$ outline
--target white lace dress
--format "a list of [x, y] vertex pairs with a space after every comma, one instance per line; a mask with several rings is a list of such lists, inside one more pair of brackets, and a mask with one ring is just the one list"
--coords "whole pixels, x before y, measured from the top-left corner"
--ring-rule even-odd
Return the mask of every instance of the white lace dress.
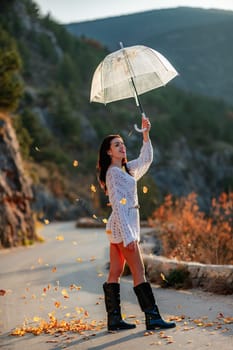
[[115, 166], [110, 166], [106, 175], [106, 182], [109, 198], [112, 208], [112, 212], [108, 220], [106, 227], [106, 232], [111, 243], [118, 243], [123, 242], [124, 247], [134, 240], [140, 241], [140, 229], [139, 210], [137, 190], [137, 182], [147, 171], [153, 159], [153, 149], [150, 141], [146, 142], [143, 141], [143, 145], [138, 158], [128, 162], [127, 165], [130, 175], [125, 171]]

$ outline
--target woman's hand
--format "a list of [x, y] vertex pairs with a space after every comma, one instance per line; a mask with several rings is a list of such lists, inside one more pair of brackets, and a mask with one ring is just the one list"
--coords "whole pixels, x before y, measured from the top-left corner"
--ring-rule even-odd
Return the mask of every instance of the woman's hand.
[[142, 129], [146, 129], [143, 133], [143, 139], [146, 143], [149, 139], [149, 132], [151, 128], [151, 124], [149, 118], [142, 116]]

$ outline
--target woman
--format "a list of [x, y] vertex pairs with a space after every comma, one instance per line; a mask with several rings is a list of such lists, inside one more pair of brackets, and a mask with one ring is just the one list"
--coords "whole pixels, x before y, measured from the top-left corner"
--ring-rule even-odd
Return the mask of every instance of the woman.
[[161, 318], [150, 284], [146, 281], [144, 264], [139, 246], [140, 235], [139, 208], [137, 192], [137, 182], [147, 171], [153, 159], [153, 151], [149, 137], [149, 133], [151, 126], [149, 119], [142, 117], [143, 139], [143, 145], [139, 156], [137, 159], [127, 162], [126, 153], [126, 148], [122, 139], [119, 135], [109, 135], [103, 141], [99, 151], [98, 170], [98, 178], [101, 186], [109, 197], [112, 208], [112, 212], [108, 220], [106, 229], [110, 242], [110, 268], [107, 282], [103, 285], [106, 309], [108, 317], [108, 331], [136, 328], [134, 324], [128, 324], [122, 320], [120, 304], [120, 278], [124, 270], [125, 262], [127, 262], [132, 274], [134, 286], [134, 290], [139, 302], [140, 307], [145, 314], [146, 320], [146, 329], [151, 330], [157, 328], [170, 328], [175, 327], [175, 322], [166, 322]]

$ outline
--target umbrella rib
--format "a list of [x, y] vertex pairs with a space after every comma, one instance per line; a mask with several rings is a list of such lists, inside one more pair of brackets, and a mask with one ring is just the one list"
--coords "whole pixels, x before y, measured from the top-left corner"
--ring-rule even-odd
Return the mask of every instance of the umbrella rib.
[[160, 82], [163, 87], [165, 85], [158, 74], [155, 72], [154, 73], [154, 74]]
[[104, 64], [104, 60], [102, 61], [101, 74], [101, 90], [103, 90], [104, 97], [103, 95], [104, 102], [105, 106], [106, 105], [105, 100], [106, 95], [103, 81], [104, 80], [103, 75], [104, 69], [103, 68]]
[[[157, 58], [166, 70], [167, 71], [169, 71], [167, 67], [165, 66], [164, 65], [162, 61], [158, 55]], [[149, 48], [149, 49], [153, 54], [153, 49]]]
[[128, 70], [131, 78], [133, 79], [135, 76], [134, 71], [131, 64], [127, 54], [125, 50], [124, 49], [123, 47], [123, 55], [124, 55], [127, 67]]
[[134, 79], [135, 78], [135, 74], [129, 59], [127, 54], [122, 43], [122, 50], [124, 58], [126, 63], [127, 69], [129, 73], [130, 79], [131, 84], [129, 84], [132, 90], [133, 94], [135, 97], [136, 105], [140, 105], [140, 110], [141, 108], [141, 104], [138, 97], [138, 93], [136, 87]]
[[[166, 85], [166, 83], [164, 84], [159, 75], [155, 72], [154, 73], [154, 74], [158, 79], [162, 85], [162, 86]], [[157, 58], [163, 66], [168, 73], [169, 69], [165, 66], [164, 65], [161, 59], [159, 59], [161, 58], [157, 56]], [[149, 48], [148, 49], [153, 53], [153, 49]]]

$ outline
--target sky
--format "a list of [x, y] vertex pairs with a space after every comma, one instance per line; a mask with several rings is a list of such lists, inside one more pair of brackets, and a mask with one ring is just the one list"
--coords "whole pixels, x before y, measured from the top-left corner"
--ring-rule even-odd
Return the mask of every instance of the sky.
[[182, 0], [116, 0], [33, 0], [39, 5], [42, 15], [50, 14], [52, 18], [61, 23], [80, 22], [88, 20], [111, 17], [157, 9], [168, 8], [173, 8], [182, 6], [221, 9], [233, 11], [233, 0]]

